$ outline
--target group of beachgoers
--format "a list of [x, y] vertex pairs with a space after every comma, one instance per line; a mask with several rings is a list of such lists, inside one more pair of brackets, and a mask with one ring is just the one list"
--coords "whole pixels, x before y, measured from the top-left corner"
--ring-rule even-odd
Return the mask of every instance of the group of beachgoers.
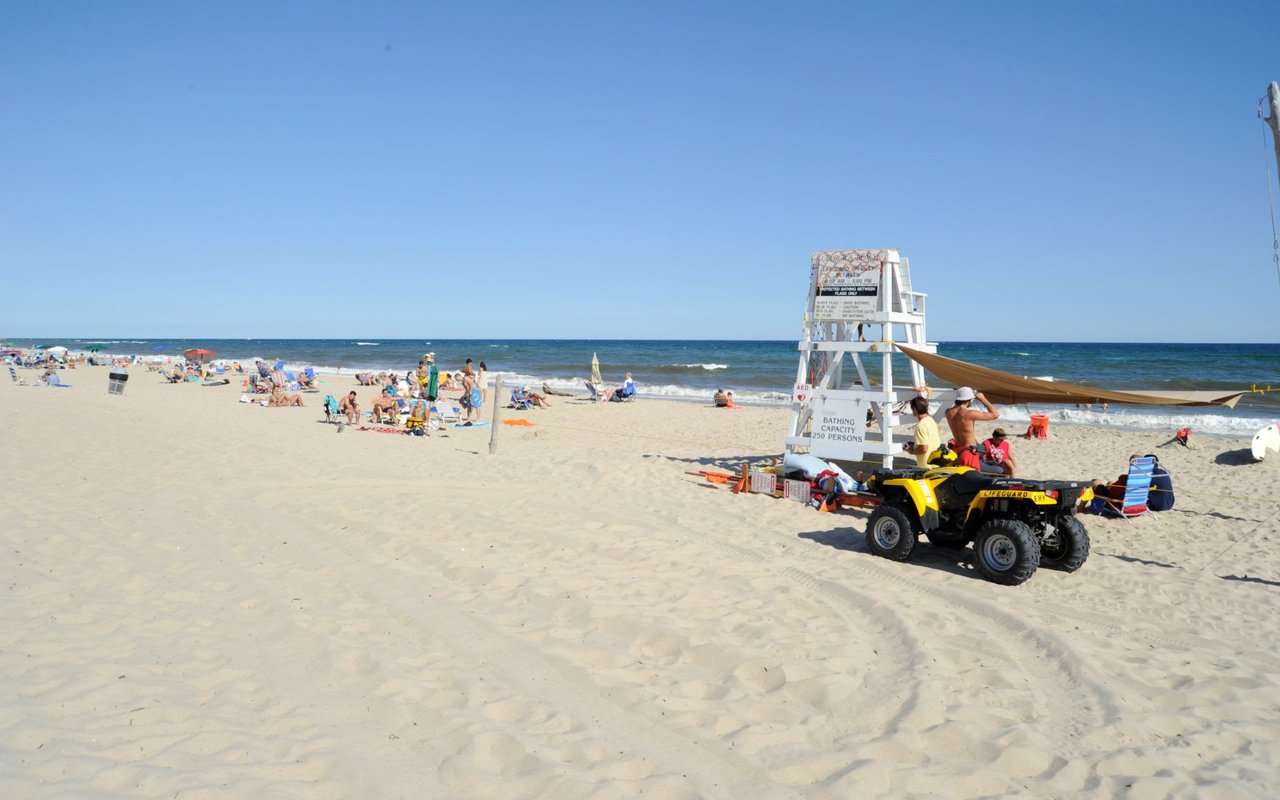
[[[999, 411], [982, 394], [969, 387], [959, 387], [953, 405], [943, 413], [953, 437], [947, 446], [957, 455], [958, 464], [987, 473], [1015, 476], [1017, 467], [1005, 429], [998, 427], [994, 429], [990, 437], [979, 444], [975, 428], [975, 422], [992, 421], [999, 418]], [[926, 467], [942, 445], [938, 425], [931, 415], [927, 389], [917, 388], [918, 393], [908, 404], [917, 421], [913, 429], [913, 439], [903, 444], [903, 449], [917, 459], [918, 466]], [[982, 410], [971, 407], [975, 400], [982, 404]]]
[[[397, 373], [357, 373], [356, 380], [359, 385], [376, 387], [380, 390], [371, 405], [370, 415], [373, 422], [396, 424], [403, 409], [407, 408], [409, 415], [405, 425], [409, 429], [426, 426], [432, 405], [448, 391], [461, 392], [456, 399], [464, 413], [463, 426], [470, 426], [479, 420], [481, 409], [488, 398], [487, 363], [467, 358], [461, 370], [440, 372], [434, 351], [423, 354], [416, 368], [405, 373], [402, 381]], [[339, 401], [339, 410], [352, 424], [359, 420], [361, 412], [356, 392], [352, 391]], [[545, 398], [541, 398], [541, 405], [545, 406]]]

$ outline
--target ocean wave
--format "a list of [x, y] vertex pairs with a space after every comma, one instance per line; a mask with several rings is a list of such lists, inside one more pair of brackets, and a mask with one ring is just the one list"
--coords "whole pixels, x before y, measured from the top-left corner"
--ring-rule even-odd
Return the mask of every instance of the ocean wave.
[[[666, 399], [710, 402], [715, 390], [674, 384], [648, 384], [636, 381], [637, 393], [642, 396], [658, 397]], [[734, 390], [734, 396], [737, 403], [783, 406], [790, 404], [791, 396], [789, 392], [768, 391]], [[512, 379], [519, 385], [539, 386], [545, 383], [552, 388], [564, 391], [581, 392], [585, 395], [587, 378], [553, 379], [536, 379], [530, 376], [519, 376], [512, 374]], [[606, 383], [606, 388], [612, 388], [614, 384]], [[508, 379], [504, 372], [504, 386]]]
[[1048, 415], [1051, 422], [1138, 431], [1164, 431], [1171, 437], [1180, 427], [1190, 427], [1195, 432], [1223, 436], [1249, 436], [1272, 421], [1266, 418], [1228, 415], [1207, 410], [1192, 412], [1185, 409], [1159, 409], [1148, 407], [1127, 407], [1111, 408], [1106, 411], [1074, 408], [1034, 409], [1024, 406], [1001, 406], [999, 421], [992, 424], [998, 425], [1002, 422], [1029, 422], [1031, 413]]
[[380, 346], [380, 343], [370, 342], [362, 342], [358, 341], [353, 343], [358, 346]]
[[672, 367], [692, 369], [701, 369], [709, 371], [716, 370], [729, 369], [729, 365], [712, 363], [693, 363], [691, 364], [674, 364], [668, 365]]

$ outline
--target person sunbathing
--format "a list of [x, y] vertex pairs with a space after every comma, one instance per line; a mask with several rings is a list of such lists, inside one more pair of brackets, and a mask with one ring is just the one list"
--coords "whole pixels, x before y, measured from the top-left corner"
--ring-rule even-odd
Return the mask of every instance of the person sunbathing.
[[297, 382], [301, 388], [310, 390], [315, 388], [315, 381], [304, 372], [297, 374]]
[[360, 412], [357, 395], [355, 391], [351, 391], [347, 396], [343, 397], [339, 404], [339, 412], [346, 414], [349, 424], [356, 424], [359, 420]]
[[268, 404], [271, 407], [276, 407], [303, 406], [304, 404], [301, 394], [287, 395], [280, 386], [275, 386], [272, 390]]
[[546, 399], [545, 395], [529, 390], [527, 386], [522, 388], [518, 396], [522, 399], [526, 400], [533, 405], [540, 408], [549, 408], [549, 404]]
[[608, 390], [603, 399], [607, 402], [610, 401], [616, 401], [620, 402], [635, 396], [636, 390], [633, 380], [632, 373], [628, 372], [625, 377], [624, 384], [620, 387]]

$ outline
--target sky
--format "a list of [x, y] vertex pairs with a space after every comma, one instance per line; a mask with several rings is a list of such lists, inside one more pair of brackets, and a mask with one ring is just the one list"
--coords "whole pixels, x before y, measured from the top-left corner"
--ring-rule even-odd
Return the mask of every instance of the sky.
[[1273, 262], [1266, 171], [1280, 201], [1274, 151], [1257, 103], [1280, 73], [1280, 3], [610, 2], [86, 2], [0, 3], [0, 267], [5, 287], [0, 337], [507, 338], [799, 339], [813, 250], [894, 247], [911, 260], [914, 289], [928, 293], [929, 340], [1280, 342], [1280, 277]]

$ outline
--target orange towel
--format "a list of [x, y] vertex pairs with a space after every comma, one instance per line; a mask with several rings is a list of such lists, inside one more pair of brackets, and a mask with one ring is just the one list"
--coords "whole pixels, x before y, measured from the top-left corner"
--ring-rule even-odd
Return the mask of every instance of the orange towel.
[[518, 418], [516, 419], [504, 419], [502, 423], [506, 425], [531, 427], [535, 424], [523, 418]]

